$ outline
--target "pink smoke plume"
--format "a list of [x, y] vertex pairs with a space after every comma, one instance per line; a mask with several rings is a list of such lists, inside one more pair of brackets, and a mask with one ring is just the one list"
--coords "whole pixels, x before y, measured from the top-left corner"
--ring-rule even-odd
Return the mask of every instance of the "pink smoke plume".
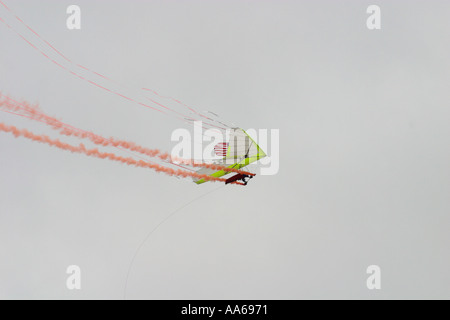
[[74, 153], [78, 153], [97, 158], [103, 159], [107, 159], [128, 165], [142, 168], [146, 168], [172, 176], [176, 176], [185, 178], [190, 177], [204, 179], [207, 181], [214, 181], [225, 182], [226, 179], [213, 177], [182, 170], [176, 170], [159, 165], [146, 162], [142, 160], [136, 160], [132, 158], [119, 156], [112, 153], [101, 152], [97, 149], [88, 149], [82, 144], [76, 146], [65, 143], [57, 139], [52, 139], [45, 135], [37, 135], [25, 129], [19, 129], [15, 127], [0, 123], [0, 131], [13, 134], [16, 138], [21, 137], [44, 144]]
[[97, 145], [105, 147], [111, 146], [113, 147], [122, 148], [151, 157], [155, 157], [173, 164], [178, 163], [195, 167], [203, 167], [215, 170], [223, 170], [227, 172], [241, 173], [242, 174], [253, 175], [252, 173], [215, 164], [199, 163], [192, 160], [182, 159], [173, 157], [167, 153], [162, 152], [157, 149], [152, 149], [140, 146], [132, 142], [130, 142], [113, 138], [105, 138], [92, 132], [76, 128], [57, 119], [47, 115], [39, 109], [37, 105], [32, 105], [26, 102], [19, 102], [0, 93], [0, 97], [5, 98], [0, 101], [0, 107], [4, 107], [9, 110], [15, 112], [20, 112], [15, 115], [25, 116], [30, 119], [45, 123], [63, 135], [77, 137], [83, 139], [87, 139]]

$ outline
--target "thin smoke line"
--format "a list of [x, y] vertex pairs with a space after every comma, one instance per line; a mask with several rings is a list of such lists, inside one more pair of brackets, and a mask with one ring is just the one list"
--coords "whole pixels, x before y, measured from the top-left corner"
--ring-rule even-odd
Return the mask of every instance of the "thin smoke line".
[[144, 239], [137, 248], [132, 258], [127, 272], [125, 284], [124, 289], [124, 300], [126, 300], [127, 291], [129, 278], [130, 276], [133, 265], [140, 251], [148, 240], [149, 240], [153, 233], [157, 231], [160, 227], [177, 213], [191, 204], [210, 194], [219, 190], [225, 187], [227, 185], [223, 185], [218, 188], [214, 189], [203, 194], [183, 205], [171, 213], [150, 231]]
[[[165, 112], [138, 101], [135, 99], [123, 95], [117, 91], [111, 90], [78, 74], [52, 59], [40, 49], [36, 46], [18, 31], [4, 21], [0, 17], [0, 21], [4, 23], [8, 28], [12, 30], [25, 41], [35, 49], [58, 66], [85, 81], [100, 88], [110, 92], [116, 95], [138, 104], [152, 109], [159, 112], [166, 114]], [[60, 56], [68, 63], [73, 66], [81, 68], [90, 73], [98, 76], [123, 88], [128, 89], [126, 86], [112, 79], [79, 64], [74, 63], [53, 46], [12, 11], [4, 2], [0, 0], [0, 4], [7, 9], [8, 12], [17, 20], [55, 52]], [[175, 116], [186, 123], [191, 124], [185, 117], [188, 116], [159, 103], [147, 97], [145, 97], [155, 104], [176, 114], [183, 115], [181, 116]], [[217, 123], [224, 124], [203, 115], [197, 111], [176, 99], [170, 98], [173, 100], [187, 108], [202, 117]], [[213, 124], [209, 124], [205, 122], [205, 124], [225, 131], [226, 129]], [[143, 90], [147, 90], [161, 97], [156, 91], [143, 88]]]

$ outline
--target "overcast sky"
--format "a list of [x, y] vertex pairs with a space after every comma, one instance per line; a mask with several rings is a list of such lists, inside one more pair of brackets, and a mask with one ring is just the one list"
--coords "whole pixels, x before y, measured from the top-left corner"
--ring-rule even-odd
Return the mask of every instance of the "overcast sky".
[[[449, 251], [450, 195], [450, 2], [441, 1], [375, 1], [381, 8], [381, 30], [366, 29], [367, 8], [373, 1], [252, 1], [248, 0], [198, 1], [3, 0], [20, 17], [69, 58], [131, 88], [148, 87], [202, 109], [212, 111], [244, 128], [280, 129], [280, 172], [273, 176], [258, 176], [246, 187], [195, 184], [145, 170], [73, 154], [0, 133], [0, 299], [122, 299], [126, 277], [134, 253], [150, 231], [175, 210], [179, 210], [144, 243], [131, 269], [126, 298], [171, 299], [450, 298]], [[43, 57], [17, 35], [0, 23], [0, 91], [39, 104], [44, 111], [80, 128], [136, 142], [146, 146], [171, 150], [170, 133], [184, 124], [113, 95], [72, 76]], [[366, 267], [379, 264], [382, 271], [382, 290], [372, 292], [366, 288]], [[68, 265], [80, 265], [82, 272], [82, 291], [69, 291], [66, 287]], [[75, 3], [82, 9], [82, 30], [66, 29], [66, 8]], [[0, 121], [46, 133], [41, 126], [1, 113]], [[2, 7], [0, 17], [14, 21]]]

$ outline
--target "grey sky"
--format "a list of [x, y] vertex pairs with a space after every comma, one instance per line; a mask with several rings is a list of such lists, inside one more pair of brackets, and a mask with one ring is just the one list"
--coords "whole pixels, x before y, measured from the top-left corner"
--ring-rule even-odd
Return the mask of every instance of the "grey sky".
[[[449, 216], [450, 204], [450, 116], [449, 99], [450, 3], [442, 1], [376, 1], [382, 11], [382, 30], [370, 32], [366, 27], [366, 9], [373, 1], [85, 1], [13, 1], [5, 1], [20, 17], [70, 58], [130, 87], [147, 87], [180, 99], [202, 110], [211, 110], [245, 128], [280, 128], [281, 167], [278, 176], [258, 176], [245, 188], [223, 187], [177, 213], [146, 242], [135, 261], [128, 287], [128, 298], [181, 299], [426, 298], [450, 298]], [[148, 233], [168, 214], [201, 195], [220, 186], [216, 184], [198, 186], [187, 180], [179, 180], [144, 170], [64, 152], [0, 133], [0, 298], [122, 299], [126, 273], [135, 250]], [[171, 148], [170, 133], [183, 124], [130, 103], [70, 76], [34, 51], [21, 39], [0, 23], [0, 91], [37, 103], [48, 113], [81, 128], [167, 150]], [[76, 3], [82, 8], [82, 30], [70, 31], [65, 27], [66, 7]], [[65, 286], [67, 265], [78, 264], [83, 272], [81, 291], [68, 291]], [[365, 269], [374, 263], [382, 268], [382, 291], [367, 290]], [[0, 121], [45, 132], [37, 125], [0, 113]]]

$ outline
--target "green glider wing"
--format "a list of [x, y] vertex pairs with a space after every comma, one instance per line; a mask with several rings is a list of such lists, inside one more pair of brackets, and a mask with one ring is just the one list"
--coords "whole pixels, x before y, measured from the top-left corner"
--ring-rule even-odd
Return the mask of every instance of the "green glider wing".
[[[265, 153], [258, 145], [243, 129], [235, 128], [230, 135], [226, 156], [217, 163], [225, 167], [239, 170], [267, 156]], [[227, 175], [231, 173], [224, 170], [215, 170], [207, 168], [202, 168], [196, 172], [199, 174], [208, 175], [217, 178], [219, 178]], [[205, 179], [194, 178], [194, 183], [201, 184], [207, 182]]]

